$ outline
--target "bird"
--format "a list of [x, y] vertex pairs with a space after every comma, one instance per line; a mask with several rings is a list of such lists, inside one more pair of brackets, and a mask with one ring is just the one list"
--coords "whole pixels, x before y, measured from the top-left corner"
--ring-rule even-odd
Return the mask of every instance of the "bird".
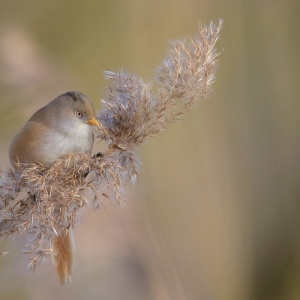
[[[95, 116], [95, 110], [92, 102], [87, 96], [80, 92], [76, 91], [71, 91], [60, 95], [45, 106], [36, 111], [27, 122], [15, 136], [10, 144], [9, 153], [10, 160], [15, 169], [21, 173], [23, 164], [42, 164], [46, 169], [50, 169], [52, 165], [56, 162], [58, 158], [64, 155], [78, 152], [91, 154], [94, 141], [93, 126], [99, 126], [99, 123]], [[53, 238], [50, 243], [52, 260], [56, 271], [57, 276], [61, 284], [71, 281], [71, 275], [74, 264], [74, 258], [75, 244], [71, 226], [66, 234]]]

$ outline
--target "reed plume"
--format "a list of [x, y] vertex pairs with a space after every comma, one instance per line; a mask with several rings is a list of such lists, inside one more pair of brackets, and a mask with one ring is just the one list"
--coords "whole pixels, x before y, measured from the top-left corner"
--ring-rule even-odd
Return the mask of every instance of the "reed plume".
[[[124, 205], [124, 186], [127, 181], [134, 183], [138, 175], [137, 168], [139, 164], [136, 154], [136, 149], [144, 143], [147, 138], [165, 130], [170, 123], [179, 120], [182, 114], [191, 109], [197, 100], [206, 98], [211, 91], [215, 76], [218, 53], [215, 48], [223, 23], [221, 19], [216, 27], [212, 22], [209, 26], [199, 26], [198, 36], [194, 39], [171, 42], [170, 54], [156, 70], [157, 91], [155, 93], [152, 84], [144, 82], [141, 78], [123, 71], [104, 71], [105, 78], [111, 81], [112, 86], [107, 88], [105, 97], [102, 101], [102, 108], [97, 117], [100, 123], [97, 133], [97, 137], [107, 142], [107, 150], [103, 153], [99, 153], [93, 156], [81, 153], [70, 154], [62, 157], [49, 169], [40, 164], [21, 165], [24, 171], [20, 174], [10, 169], [4, 172], [0, 169], [0, 238], [23, 233], [28, 233], [29, 239], [24, 251], [29, 256], [29, 268], [33, 270], [38, 262], [51, 252], [49, 244], [52, 238], [67, 233], [70, 226], [74, 227], [86, 206], [91, 206], [96, 209], [101, 207], [101, 197], [108, 197], [120, 205]], [[26, 191], [25, 197], [18, 196], [21, 191]]]

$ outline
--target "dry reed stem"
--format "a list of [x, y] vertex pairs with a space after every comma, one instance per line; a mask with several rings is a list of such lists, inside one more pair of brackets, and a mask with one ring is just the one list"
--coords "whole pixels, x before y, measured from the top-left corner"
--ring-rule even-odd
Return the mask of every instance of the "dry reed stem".
[[[205, 98], [212, 89], [212, 85], [214, 81], [218, 54], [215, 47], [223, 23], [221, 19], [218, 25], [200, 26], [198, 37], [188, 43], [184, 41], [173, 41], [169, 55], [156, 70], [159, 88], [157, 93], [153, 93], [151, 84], [145, 83], [138, 77], [122, 71], [117, 72], [111, 71], [104, 72], [105, 78], [112, 81], [113, 87], [107, 88], [102, 110], [97, 114], [100, 124], [98, 130], [98, 138], [105, 140], [109, 144], [106, 152], [92, 157], [86, 154], [78, 153], [63, 156], [48, 170], [41, 165], [34, 164], [21, 166], [24, 171], [21, 175], [10, 169], [4, 174], [0, 169], [0, 237], [4, 238], [15, 234], [28, 233], [30, 237], [25, 249], [29, 259], [29, 268], [34, 270], [37, 263], [51, 252], [49, 242], [53, 237], [66, 233], [70, 227], [76, 224], [85, 207], [89, 205], [96, 209], [102, 206], [99, 194], [111, 199], [120, 205], [124, 205], [124, 195], [123, 186], [128, 179], [133, 183], [136, 179], [138, 162], [135, 151], [148, 137], [165, 130], [169, 123], [178, 120], [181, 115], [192, 107], [196, 100]], [[27, 191], [27, 196], [16, 200], [21, 190]]]

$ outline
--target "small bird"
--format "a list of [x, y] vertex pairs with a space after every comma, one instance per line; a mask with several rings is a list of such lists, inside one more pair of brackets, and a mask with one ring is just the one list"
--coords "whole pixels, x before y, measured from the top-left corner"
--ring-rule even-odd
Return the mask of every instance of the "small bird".
[[[16, 163], [28, 164], [35, 163], [41, 163], [45, 168], [50, 168], [60, 156], [67, 154], [79, 152], [90, 154], [94, 143], [93, 126], [99, 126], [99, 123], [95, 117], [95, 111], [91, 100], [85, 95], [77, 91], [73, 91], [62, 94], [50, 102], [50, 103], [33, 114], [33, 115], [14, 138], [11, 143], [9, 151], [9, 155], [12, 165], [16, 168]], [[70, 227], [66, 235], [62, 235], [52, 239], [51, 243], [52, 257], [56, 272], [61, 284], [71, 280], [71, 273], [74, 263], [74, 252], [75, 248], [72, 228]], [[23, 170], [16, 170], [21, 172]]]

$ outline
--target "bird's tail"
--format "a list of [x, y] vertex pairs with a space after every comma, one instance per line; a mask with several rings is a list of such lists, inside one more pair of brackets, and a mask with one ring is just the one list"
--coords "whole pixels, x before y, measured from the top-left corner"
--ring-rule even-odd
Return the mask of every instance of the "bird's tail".
[[52, 239], [51, 243], [52, 255], [52, 259], [56, 272], [57, 276], [62, 284], [64, 284], [67, 282], [71, 283], [71, 274], [74, 263], [74, 256], [75, 246], [72, 228], [70, 226], [67, 233]]

